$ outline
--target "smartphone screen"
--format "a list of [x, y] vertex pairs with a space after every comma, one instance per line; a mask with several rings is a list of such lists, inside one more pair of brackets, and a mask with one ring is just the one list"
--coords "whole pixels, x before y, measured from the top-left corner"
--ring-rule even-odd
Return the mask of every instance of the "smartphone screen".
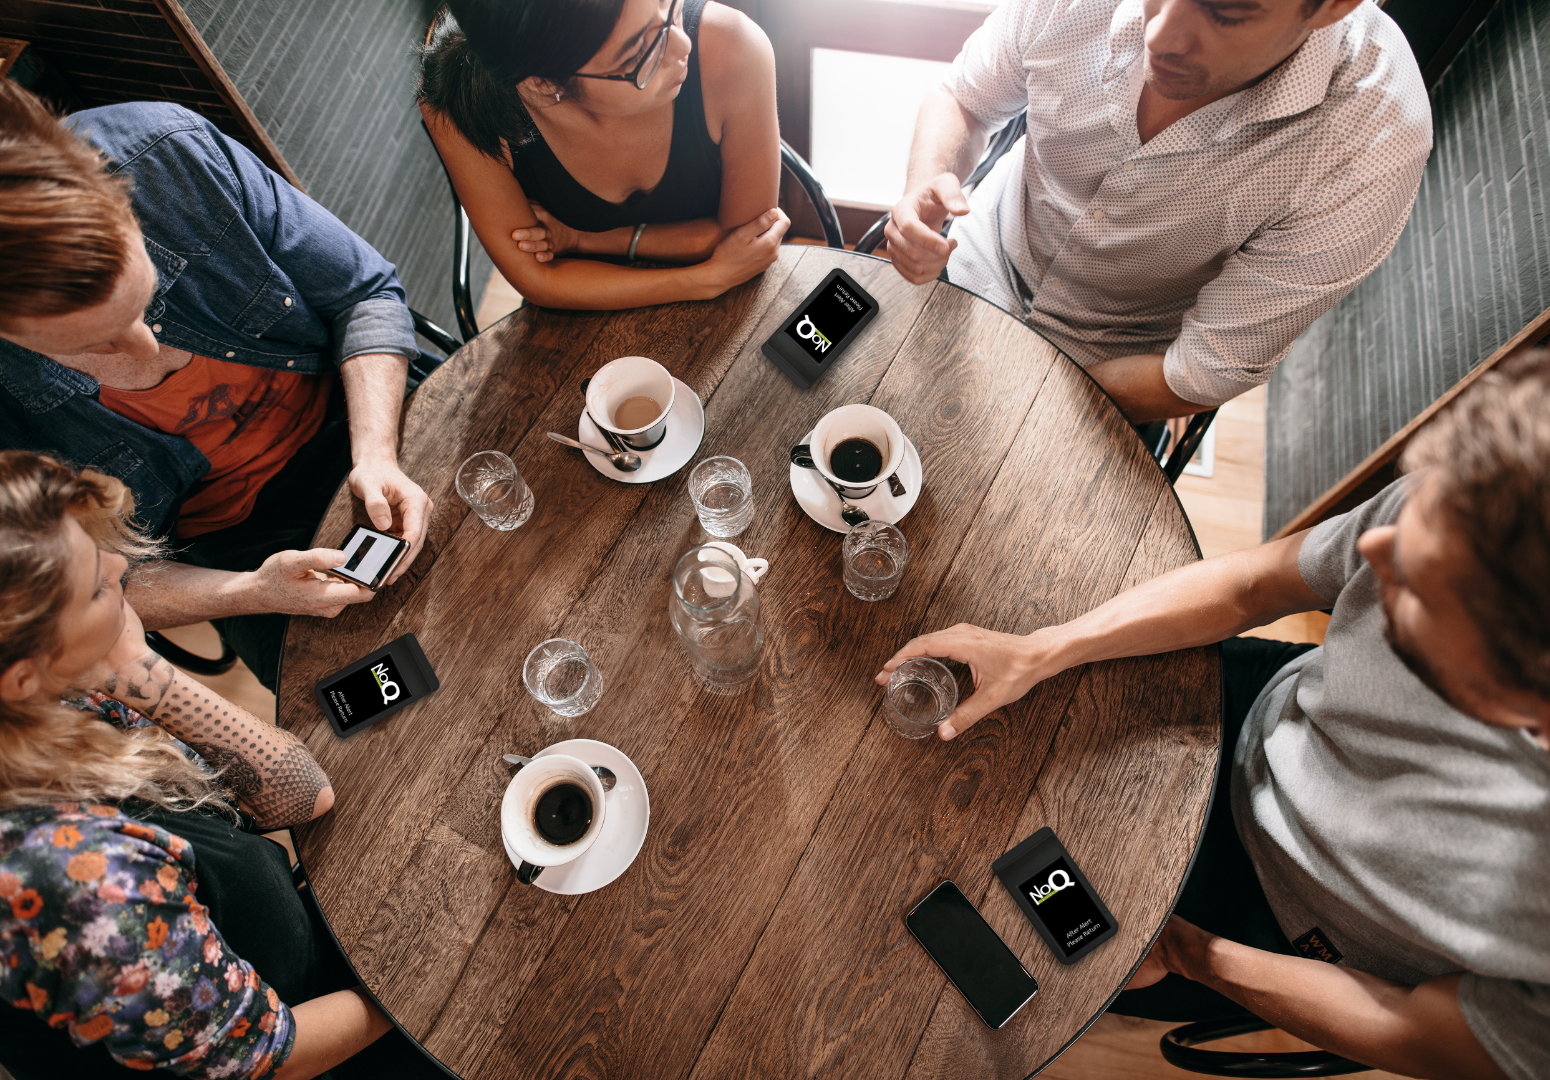
[[362, 526], [356, 526], [342, 548], [345, 555], [345, 563], [333, 569], [332, 573], [374, 590], [388, 574], [407, 545], [405, 540]]
[[948, 879], [940, 884], [905, 917], [909, 929], [988, 1026], [998, 1030], [1038, 991], [1037, 982], [954, 883]]

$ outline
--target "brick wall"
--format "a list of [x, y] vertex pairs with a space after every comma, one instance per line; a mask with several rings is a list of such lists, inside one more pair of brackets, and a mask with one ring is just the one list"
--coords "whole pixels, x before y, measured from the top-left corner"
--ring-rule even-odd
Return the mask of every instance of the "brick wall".
[[1500, 0], [1431, 89], [1436, 140], [1413, 215], [1393, 253], [1362, 285], [1305, 333], [1270, 382], [1266, 438], [1265, 536], [1275, 532], [1550, 305], [1550, 0]]

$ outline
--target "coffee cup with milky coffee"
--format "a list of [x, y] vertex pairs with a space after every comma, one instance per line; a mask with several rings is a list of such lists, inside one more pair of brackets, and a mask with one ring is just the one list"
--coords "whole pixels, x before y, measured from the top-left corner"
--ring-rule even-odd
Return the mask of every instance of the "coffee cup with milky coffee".
[[865, 498], [886, 478], [894, 474], [904, 462], [906, 441], [900, 427], [888, 413], [867, 404], [851, 404], [832, 411], [820, 419], [808, 444], [813, 466], [824, 476], [839, 487], [848, 499]]
[[650, 358], [633, 356], [615, 359], [599, 369], [589, 382], [586, 391], [586, 407], [594, 423], [618, 437], [624, 444], [636, 451], [646, 451], [657, 447], [666, 436], [668, 415], [674, 402], [675, 381], [666, 368]]

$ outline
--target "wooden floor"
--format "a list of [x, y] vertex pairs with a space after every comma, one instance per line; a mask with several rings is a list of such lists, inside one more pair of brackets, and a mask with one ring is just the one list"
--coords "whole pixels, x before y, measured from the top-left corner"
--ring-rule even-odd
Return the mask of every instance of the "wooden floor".
[[[1263, 504], [1265, 394], [1262, 387], [1224, 406], [1218, 415], [1214, 474], [1211, 478], [1182, 477], [1176, 488], [1206, 557], [1259, 544]], [[1158, 1039], [1172, 1025], [1106, 1015], [1041, 1075], [1056, 1080], [1155, 1080], [1193, 1075], [1171, 1067], [1159, 1056]], [[274, 717], [274, 698], [240, 663], [231, 673], [205, 681], [211, 688], [272, 722]], [[1315, 613], [1284, 620], [1250, 633], [1258, 636], [1322, 643], [1327, 617]], [[520, 304], [520, 296], [496, 273], [484, 293], [476, 320], [485, 328]], [[1302, 1044], [1278, 1031], [1223, 1042], [1220, 1049], [1286, 1050], [1304, 1048]], [[212, 627], [202, 625], [168, 632], [169, 637], [203, 655], [219, 651]], [[1383, 1080], [1390, 1074], [1373, 1072], [1364, 1075]]]

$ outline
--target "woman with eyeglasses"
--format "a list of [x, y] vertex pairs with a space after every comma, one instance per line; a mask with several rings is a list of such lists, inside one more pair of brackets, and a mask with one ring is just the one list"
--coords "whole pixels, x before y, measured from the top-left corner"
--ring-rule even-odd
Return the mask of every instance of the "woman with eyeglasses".
[[606, 310], [714, 297], [758, 274], [774, 261], [789, 220], [777, 205], [780, 167], [773, 52], [761, 29], [737, 10], [705, 0], [451, 0], [438, 14], [427, 37], [419, 96], [423, 115], [477, 235], [503, 276], [525, 297], [546, 307]]

